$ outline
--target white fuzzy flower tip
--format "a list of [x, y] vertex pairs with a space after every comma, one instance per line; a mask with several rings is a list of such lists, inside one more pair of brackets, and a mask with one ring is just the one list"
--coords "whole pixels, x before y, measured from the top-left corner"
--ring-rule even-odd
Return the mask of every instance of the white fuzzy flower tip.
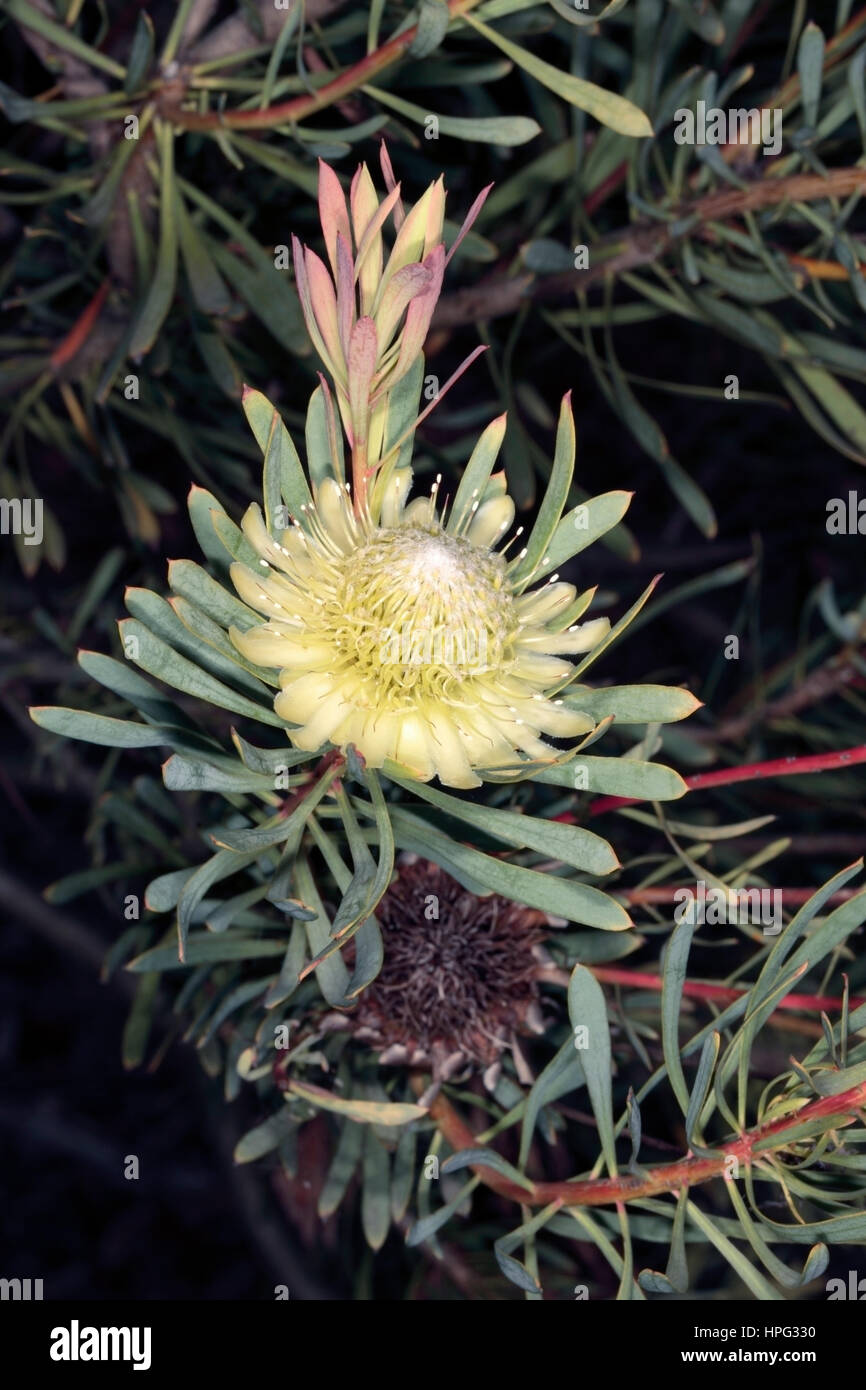
[[553, 699], [573, 670], [563, 656], [591, 650], [609, 629], [606, 618], [566, 628], [576, 592], [571, 585], [553, 580], [523, 594], [509, 576], [516, 566], [495, 549], [511, 525], [515, 506], [504, 492], [446, 523], [436, 510], [435, 495], [406, 504], [404, 488], [376, 523], [355, 516], [346, 490], [330, 478], [317, 489], [315, 504], [288, 530], [270, 536], [258, 506], [248, 508], [242, 529], [263, 563], [257, 571], [237, 562], [231, 572], [241, 600], [267, 619], [244, 632], [232, 629], [231, 639], [247, 661], [280, 670], [280, 690], [274, 705], [297, 749], [355, 746], [371, 768], [393, 759], [420, 780], [464, 788], [480, 785], [479, 771], [515, 766], [521, 755], [548, 760], [556, 754], [538, 735], [566, 738], [588, 733], [594, 721]]

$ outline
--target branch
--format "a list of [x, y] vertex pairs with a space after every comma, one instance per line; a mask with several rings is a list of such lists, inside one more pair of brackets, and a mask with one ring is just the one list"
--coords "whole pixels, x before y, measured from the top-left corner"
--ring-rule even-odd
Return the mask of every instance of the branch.
[[[685, 779], [687, 788], [692, 791], [747, 781], [763, 780], [775, 777], [808, 774], [866, 763], [866, 744], [849, 749], [800, 757], [792, 756], [705, 773], [693, 774]], [[642, 799], [605, 796], [593, 801], [588, 808], [588, 816], [593, 817], [606, 811], [640, 803]], [[575, 819], [567, 813], [554, 819], [567, 821]]]
[[527, 298], [546, 300], [585, 290], [608, 275], [622, 274], [658, 260], [684, 236], [714, 237], [711, 224], [785, 202], [809, 202], [835, 196], [844, 197], [859, 189], [866, 190], [866, 168], [853, 167], [829, 171], [827, 176], [798, 174], [787, 178], [766, 177], [744, 189], [725, 189], [673, 209], [670, 223], [641, 222], [604, 237], [590, 252], [590, 268], [542, 276], [527, 272], [508, 278], [492, 279], [473, 288], [442, 298], [432, 320], [432, 329], [446, 329], [515, 312]]
[[[663, 977], [655, 974], [615, 967], [589, 966], [591, 972], [599, 982], [620, 985], [645, 990], [661, 991], [664, 985]], [[686, 997], [725, 1004], [733, 1003], [751, 991], [743, 989], [685, 979], [682, 985], [682, 994]], [[839, 997], [790, 993], [776, 1003], [775, 1008], [781, 1010], [803, 1010], [820, 1013], [841, 1011], [844, 1001]], [[669, 902], [676, 890], [672, 887], [667, 889], [643, 889], [627, 895], [630, 903], [651, 901]], [[570, 973], [555, 966], [539, 966], [538, 979], [567, 988], [570, 981]], [[804, 902], [814, 895], [814, 889], [781, 890], [787, 894], [804, 894], [799, 901]], [[828, 900], [848, 901], [858, 890], [842, 890]], [[866, 1003], [866, 999], [853, 998], [849, 1000], [849, 1009], [857, 1008]], [[655, 892], [664, 896], [649, 898]]]
[[[162, 114], [180, 129], [205, 131], [222, 129], [262, 130], [289, 124], [321, 111], [362, 87], [401, 58], [416, 39], [418, 24], [404, 30], [355, 64], [345, 70], [317, 91], [263, 109], [199, 112], [170, 105], [170, 97], [163, 105]], [[482, 0], [449, 0], [448, 7], [451, 19], [458, 18], [479, 4]]]
[[786, 719], [815, 704], [820, 703], [849, 686], [862, 684], [863, 678], [846, 654], [837, 654], [824, 665], [816, 668], [785, 694], [767, 703], [722, 721], [716, 729], [698, 730], [693, 735], [698, 742], [737, 741], [747, 736], [756, 724], [768, 724], [777, 720]]
[[[628, 1202], [668, 1192], [676, 1192], [727, 1174], [731, 1158], [748, 1166], [752, 1163], [756, 1145], [762, 1143], [762, 1153], [783, 1150], [790, 1141], [788, 1130], [799, 1131], [802, 1125], [825, 1118], [837, 1120], [832, 1128], [851, 1123], [866, 1104], [866, 1081], [840, 1094], [817, 1098], [796, 1111], [751, 1130], [721, 1147], [718, 1154], [708, 1157], [690, 1157], [649, 1170], [641, 1176], [631, 1175], [609, 1178], [534, 1183], [530, 1192], [482, 1164], [472, 1164], [472, 1171], [490, 1188], [509, 1200], [540, 1207], [555, 1202], [568, 1206], [597, 1206]], [[441, 1092], [430, 1105], [429, 1113], [454, 1151], [479, 1147], [476, 1136]], [[417, 1093], [423, 1093], [424, 1078], [416, 1077], [412, 1084]]]

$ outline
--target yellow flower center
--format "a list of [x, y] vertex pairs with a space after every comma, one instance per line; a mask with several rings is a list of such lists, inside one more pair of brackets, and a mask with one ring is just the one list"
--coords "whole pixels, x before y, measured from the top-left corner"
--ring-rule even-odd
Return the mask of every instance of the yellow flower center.
[[411, 525], [378, 531], [347, 558], [333, 599], [320, 614], [342, 658], [364, 677], [376, 682], [377, 705], [399, 710], [421, 695], [453, 698], [460, 683], [491, 670], [501, 670], [513, 656], [513, 639], [518, 623], [501, 556], [447, 533], [434, 521], [427, 526]]

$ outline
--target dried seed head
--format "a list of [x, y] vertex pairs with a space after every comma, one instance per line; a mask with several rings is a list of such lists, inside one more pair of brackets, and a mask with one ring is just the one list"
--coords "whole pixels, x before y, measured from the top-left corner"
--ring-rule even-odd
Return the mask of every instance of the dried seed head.
[[498, 896], [479, 897], [469, 893], [439, 867], [422, 859], [404, 865], [376, 911], [384, 936], [384, 964], [378, 977], [362, 996], [353, 1020], [356, 1037], [359, 1030], [384, 1052], [383, 1060], [397, 1061], [399, 1044], [412, 1056], [422, 1053], [431, 1059], [434, 1076], [444, 1079], [470, 1067], [489, 1068], [510, 1045], [515, 1032], [536, 1029], [540, 1019], [537, 965], [532, 951], [544, 935], [541, 915]]

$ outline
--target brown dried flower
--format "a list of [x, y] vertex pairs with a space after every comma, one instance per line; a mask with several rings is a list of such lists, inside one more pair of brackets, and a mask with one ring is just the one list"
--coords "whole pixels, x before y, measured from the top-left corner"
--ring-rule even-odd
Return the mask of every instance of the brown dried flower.
[[381, 1062], [430, 1067], [437, 1082], [483, 1066], [487, 1085], [496, 1085], [504, 1050], [513, 1049], [519, 1074], [526, 1069], [515, 1038], [519, 1032], [543, 1031], [538, 982], [538, 952], [545, 935], [543, 915], [496, 895], [481, 897], [467, 891], [438, 865], [407, 855], [393, 883], [376, 911], [384, 936], [384, 966], [375, 981], [364, 993], [351, 1021], [354, 1036], [381, 1050]]

